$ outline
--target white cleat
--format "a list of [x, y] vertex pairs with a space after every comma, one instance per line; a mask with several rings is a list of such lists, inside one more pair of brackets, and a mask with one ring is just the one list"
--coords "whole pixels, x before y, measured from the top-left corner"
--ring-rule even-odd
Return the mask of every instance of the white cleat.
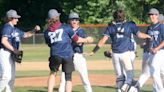
[[136, 87], [132, 86], [131, 86], [129, 90], [129, 92], [138, 92], [138, 89]]
[[121, 88], [122, 92], [130, 92], [128, 91], [130, 87], [129, 84], [124, 84]]

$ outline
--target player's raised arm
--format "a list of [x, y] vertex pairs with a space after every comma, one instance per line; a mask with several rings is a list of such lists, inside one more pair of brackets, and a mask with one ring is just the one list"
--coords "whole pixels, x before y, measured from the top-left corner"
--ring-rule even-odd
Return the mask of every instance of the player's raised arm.
[[40, 26], [38, 25], [36, 25], [33, 29], [27, 32], [25, 32], [24, 37], [25, 38], [31, 37], [35, 32], [40, 30]]
[[91, 53], [87, 54], [88, 55], [92, 56], [94, 54], [101, 48], [99, 47], [102, 47], [108, 39], [108, 36], [103, 36], [99, 41], [98, 43], [93, 49]]

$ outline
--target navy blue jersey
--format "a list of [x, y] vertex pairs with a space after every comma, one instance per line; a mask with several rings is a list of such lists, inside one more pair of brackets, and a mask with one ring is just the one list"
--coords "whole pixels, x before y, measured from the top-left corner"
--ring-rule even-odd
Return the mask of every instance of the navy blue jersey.
[[[1, 31], [1, 37], [7, 37], [9, 42], [14, 48], [19, 49], [19, 46], [21, 38], [23, 38], [24, 34], [24, 32], [17, 28], [12, 26], [8, 23], [6, 23], [3, 27]], [[6, 49], [8, 48], [4, 48], [6, 47], [2, 45], [4, 44], [0, 44], [0, 47]]]
[[[150, 48], [155, 48], [160, 45], [163, 40], [164, 42], [164, 24], [156, 23], [156, 24], [149, 26], [146, 32], [146, 33], [152, 37], [154, 39], [152, 40], [147, 39], [147, 46], [148, 44]], [[163, 47], [162, 49], [164, 49]]]
[[[81, 44], [75, 43], [77, 42], [72, 42], [72, 45], [74, 53], [83, 53], [83, 43]], [[76, 31], [75, 29], [75, 33], [80, 37], [85, 38], [86, 36], [86, 35], [83, 29], [79, 27]]]
[[73, 56], [73, 52], [72, 45], [71, 46], [72, 41], [71, 39], [76, 35], [73, 30], [72, 30], [70, 26], [66, 25], [64, 25], [62, 24], [58, 29], [52, 32], [48, 30], [45, 31], [44, 34], [45, 39], [46, 43], [50, 48], [50, 55], [52, 56], [56, 55], [61, 57], [64, 58], [69, 58]]
[[118, 23], [109, 25], [103, 35], [109, 36], [111, 38], [112, 44], [112, 51], [115, 53], [122, 53], [126, 51], [133, 51], [134, 49], [134, 44], [131, 39], [132, 34], [137, 35], [137, 34], [139, 31], [139, 29], [134, 22], [125, 22], [123, 23]]

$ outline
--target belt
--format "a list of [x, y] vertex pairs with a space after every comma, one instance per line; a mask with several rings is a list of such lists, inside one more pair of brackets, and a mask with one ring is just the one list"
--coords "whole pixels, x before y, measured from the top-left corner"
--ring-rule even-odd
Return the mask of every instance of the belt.
[[4, 48], [0, 48], [0, 49], [5, 51], [9, 51], [9, 50]]

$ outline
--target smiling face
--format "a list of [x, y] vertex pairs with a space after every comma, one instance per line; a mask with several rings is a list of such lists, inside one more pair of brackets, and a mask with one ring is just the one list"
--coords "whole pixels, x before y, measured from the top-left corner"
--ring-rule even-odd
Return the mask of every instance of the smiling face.
[[12, 24], [13, 25], [17, 25], [18, 19], [19, 18], [14, 18], [10, 21]]
[[76, 18], [69, 19], [69, 22], [72, 28], [76, 28], [79, 27], [79, 19], [77, 18]]
[[154, 24], [158, 22], [158, 20], [159, 14], [149, 14], [149, 17], [152, 23]]

